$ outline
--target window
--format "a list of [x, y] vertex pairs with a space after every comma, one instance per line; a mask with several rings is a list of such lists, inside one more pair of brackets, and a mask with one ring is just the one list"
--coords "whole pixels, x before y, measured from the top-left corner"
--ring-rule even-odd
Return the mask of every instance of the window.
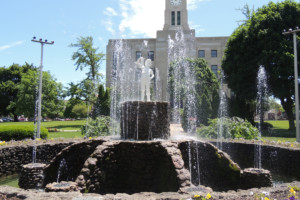
[[217, 50], [211, 50], [211, 57], [217, 57]]
[[172, 14], [171, 18], [172, 22], [172, 25], [175, 25], [175, 11], [172, 11], [171, 16]]
[[148, 59], [152, 59], [150, 60], [154, 61], [154, 51], [149, 51], [148, 54]]
[[205, 50], [199, 50], [198, 53], [198, 58], [204, 58], [205, 56]]
[[217, 78], [218, 76], [218, 66], [216, 65], [212, 65], [211, 68], [211, 69], [215, 74]]
[[113, 81], [114, 80], [115, 80], [117, 76], [117, 58], [118, 60], [117, 53], [115, 52], [113, 52], [113, 64], [111, 73]]
[[181, 25], [181, 12], [179, 10], [177, 13], [177, 25]]
[[113, 62], [113, 63], [114, 68], [117, 64], [117, 56], [116, 52], [113, 52], [113, 60], [112, 58]]
[[140, 51], [136, 51], [136, 60], [137, 60], [142, 56], [142, 52]]

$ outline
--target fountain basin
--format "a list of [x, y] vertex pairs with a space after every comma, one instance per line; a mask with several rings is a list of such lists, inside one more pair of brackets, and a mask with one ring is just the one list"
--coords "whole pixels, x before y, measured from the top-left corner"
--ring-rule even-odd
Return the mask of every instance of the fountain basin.
[[69, 182], [71, 181], [67, 182], [63, 181], [58, 183], [56, 182], [47, 184], [45, 190], [47, 192], [70, 192], [79, 191], [79, 189], [76, 182]]
[[[63, 150], [45, 169], [45, 184], [51, 183], [56, 179], [60, 161], [65, 158], [67, 166], [73, 166], [72, 170], [65, 171], [61, 175], [63, 181], [72, 180], [76, 182], [82, 192], [96, 193], [101, 194], [112, 194], [123, 193], [132, 194], [142, 192], [153, 192], [157, 193], [166, 192], [186, 192], [192, 187], [201, 185], [211, 188], [216, 191], [222, 191], [233, 190], [241, 188], [242, 179], [241, 176], [243, 172], [239, 166], [231, 160], [227, 154], [219, 150], [211, 144], [203, 141], [182, 140], [176, 141], [130, 141], [102, 140], [98, 139], [75, 144]], [[77, 150], [89, 146], [85, 151], [91, 153], [83, 155], [84, 152], [78, 152]]]

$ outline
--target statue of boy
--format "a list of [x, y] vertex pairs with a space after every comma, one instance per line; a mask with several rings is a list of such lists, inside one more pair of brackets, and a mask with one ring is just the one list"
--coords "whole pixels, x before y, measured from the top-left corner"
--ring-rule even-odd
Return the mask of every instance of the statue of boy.
[[154, 74], [152, 69], [150, 67], [152, 66], [152, 62], [151, 59], [147, 59], [144, 66], [144, 58], [142, 57], [140, 57], [137, 61], [136, 63], [137, 65], [141, 70], [142, 71], [141, 76], [141, 100], [144, 100], [145, 91], [146, 91], [146, 95], [147, 101], [150, 101], [150, 83], [153, 78], [154, 78]]

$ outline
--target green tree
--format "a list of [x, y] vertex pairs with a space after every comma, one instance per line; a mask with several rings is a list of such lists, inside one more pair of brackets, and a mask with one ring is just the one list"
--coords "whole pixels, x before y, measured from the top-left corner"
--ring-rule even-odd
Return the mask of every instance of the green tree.
[[[201, 124], [207, 124], [209, 119], [217, 117], [219, 98], [218, 89], [219, 91], [219, 82], [215, 75], [207, 65], [206, 61], [202, 59], [185, 59], [185, 60], [173, 63], [169, 69], [169, 80], [168, 85], [170, 93], [171, 107], [174, 108], [174, 102], [172, 101], [175, 97], [175, 88], [180, 91], [180, 95], [181, 99], [180, 106], [183, 110], [181, 114], [182, 114], [182, 125], [185, 130], [188, 130], [189, 124], [188, 113], [191, 106], [187, 100], [188, 95], [193, 95], [195, 100], [195, 111], [197, 118], [196, 122], [198, 126]], [[182, 68], [182, 73], [186, 73], [182, 67], [189, 67], [189, 73], [195, 78], [194, 85], [194, 89], [187, 88], [186, 78], [176, 79], [175, 76], [175, 68]], [[184, 74], [180, 77], [186, 77]]]
[[83, 104], [76, 104], [72, 109], [72, 115], [76, 117], [74, 118], [83, 118], [87, 117], [88, 108], [87, 105]]
[[197, 123], [198, 125], [203, 124], [207, 125], [208, 123], [208, 119], [215, 118], [216, 118], [218, 113], [219, 99], [219, 82], [216, 76], [215, 75], [207, 65], [207, 62], [203, 59], [189, 59], [188, 61], [190, 66], [193, 68], [196, 80], [195, 90], [196, 92], [196, 109], [198, 120], [197, 118]]
[[[38, 73], [36, 69], [32, 70], [29, 70], [25, 73], [22, 74], [22, 79], [18, 86], [18, 91], [16, 99], [10, 103], [9, 108], [15, 108], [18, 115], [23, 115], [27, 117], [33, 117], [35, 110], [35, 104], [37, 96], [36, 93], [37, 92], [38, 78], [37, 80]], [[63, 99], [65, 97], [62, 85], [61, 83], [57, 83], [53, 77], [51, 76], [49, 72], [43, 72], [43, 76], [42, 101], [42, 116], [46, 118], [46, 116], [51, 118], [58, 117], [62, 116], [64, 107]]]
[[101, 78], [102, 78], [102, 74], [99, 72], [101, 64], [101, 63], [104, 59], [105, 54], [101, 53], [97, 53], [98, 48], [94, 48], [93, 45], [93, 38], [89, 36], [87, 37], [81, 37], [77, 38], [77, 43], [69, 45], [72, 47], [75, 47], [79, 49], [75, 52], [74, 52], [72, 56], [72, 60], [76, 61], [75, 66], [76, 64], [76, 70], [81, 69], [79, 70], [83, 70], [83, 68], [88, 68], [87, 78], [91, 80], [95, 80]]
[[92, 113], [92, 118], [95, 119], [99, 116], [109, 116], [110, 114], [110, 92], [109, 88], [105, 88], [107, 89], [105, 90], [103, 85], [100, 85], [99, 87], [98, 96], [95, 104], [94, 105]]
[[16, 111], [16, 107], [11, 105], [12, 102], [16, 101], [19, 90], [19, 85], [21, 81], [22, 77], [23, 74], [26, 73], [34, 68], [33, 65], [29, 65], [28, 63], [25, 63], [25, 65], [21, 66], [17, 64], [14, 64], [7, 68], [3, 67], [0, 68], [0, 115], [5, 115], [3, 116], [12, 115], [14, 116], [14, 121], [18, 121], [18, 116]]
[[223, 69], [225, 73], [229, 87], [234, 91], [235, 95], [232, 101], [235, 102], [235, 113], [239, 113], [241, 118], [246, 118], [253, 123], [253, 103], [256, 97], [256, 78], [258, 69], [260, 65], [264, 66], [269, 77], [269, 86], [271, 94], [276, 98], [280, 99], [282, 105], [289, 119], [289, 129], [295, 129], [293, 112], [294, 98], [294, 89], [293, 48], [292, 37], [282, 35], [283, 29], [296, 26], [300, 24], [300, 4], [290, 0], [286, 0], [276, 4], [272, 2], [252, 13], [252, 16], [243, 24], [237, 28], [231, 36], [227, 44], [227, 48], [225, 51], [225, 56], [223, 60]]

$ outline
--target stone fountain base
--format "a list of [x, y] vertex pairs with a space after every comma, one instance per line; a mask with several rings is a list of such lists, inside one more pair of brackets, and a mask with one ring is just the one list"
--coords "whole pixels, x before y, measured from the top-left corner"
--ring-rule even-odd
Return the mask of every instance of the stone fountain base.
[[121, 114], [121, 125], [120, 123], [121, 131], [121, 135], [122, 139], [144, 140], [161, 139], [167, 139], [170, 137], [170, 133], [169, 102], [159, 102], [153, 101], [149, 102], [141, 101], [129, 101], [122, 103]]
[[255, 183], [249, 183], [247, 188], [256, 187], [269, 186], [269, 177], [261, 176], [259, 184], [256, 174], [248, 173], [247, 178], [245, 179], [246, 175], [237, 164], [233, 162], [227, 154], [219, 150], [211, 144], [203, 141], [182, 140], [178, 141], [128, 141], [106, 140], [97, 139], [75, 144], [63, 150], [57, 156], [45, 169], [45, 185], [56, 181], [61, 160], [65, 160], [69, 170], [62, 172], [60, 175], [62, 181], [71, 180], [75, 181], [82, 192], [96, 193], [101, 194], [112, 194], [123, 193], [132, 194], [142, 192], [153, 192], [157, 193], [166, 192], [177, 192], [184, 193], [200, 185], [212, 188], [215, 191], [225, 191], [246, 188], [243, 185], [245, 180], [249, 181], [255, 180]]
[[23, 165], [20, 175], [19, 180], [19, 184], [20, 188], [27, 189], [38, 189], [42, 187], [44, 178], [43, 171], [44, 173], [44, 169], [46, 166], [46, 164], [36, 163], [30, 163], [32, 164]]
[[47, 184], [45, 190], [47, 192], [70, 192], [79, 191], [79, 189], [76, 182], [69, 182], [71, 181], [67, 182], [63, 181], [58, 183], [56, 182]]
[[269, 186], [272, 186], [272, 178], [271, 174], [269, 170], [253, 168], [248, 168], [244, 169], [241, 176], [242, 180], [242, 186], [247, 189], [248, 188], [252, 188], [257, 187], [257, 188]]

